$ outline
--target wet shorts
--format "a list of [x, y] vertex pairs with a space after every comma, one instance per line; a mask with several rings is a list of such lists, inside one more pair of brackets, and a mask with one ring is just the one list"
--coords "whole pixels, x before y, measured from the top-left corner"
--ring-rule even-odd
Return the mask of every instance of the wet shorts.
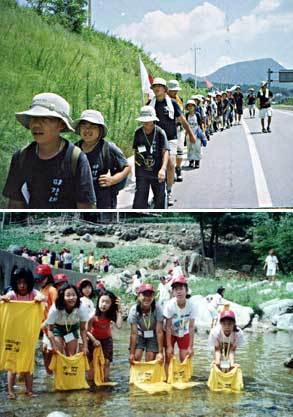
[[[190, 340], [190, 336], [189, 333], [187, 334], [185, 334], [184, 337], [180, 337], [171, 335], [171, 343], [173, 350], [176, 342], [180, 350], [184, 350], [188, 349]], [[165, 348], [167, 346], [166, 335], [164, 332], [164, 344]]]
[[66, 325], [61, 325], [55, 324], [53, 330], [53, 332], [54, 336], [59, 337], [63, 337], [68, 334], [73, 333], [74, 336], [77, 340], [79, 337], [79, 332], [80, 324], [78, 323], [71, 325], [64, 326]]
[[157, 338], [156, 337], [148, 338], [144, 338], [143, 336], [139, 335], [137, 335], [136, 349], [141, 349], [146, 351], [147, 352], [151, 352], [158, 353], [159, 351], [158, 347]]
[[[113, 361], [113, 341], [112, 337], [109, 337], [105, 339], [98, 339], [101, 345], [105, 359], [108, 359], [110, 363], [111, 362]], [[89, 340], [88, 343], [89, 356], [88, 357], [89, 361], [92, 361], [93, 357], [93, 352], [94, 348], [93, 344], [91, 340]]]

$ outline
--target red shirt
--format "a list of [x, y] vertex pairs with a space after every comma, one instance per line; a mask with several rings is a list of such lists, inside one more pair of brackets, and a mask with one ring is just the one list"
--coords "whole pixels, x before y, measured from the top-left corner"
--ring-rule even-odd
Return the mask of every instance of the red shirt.
[[90, 330], [90, 333], [97, 339], [105, 339], [111, 337], [112, 337], [111, 325], [111, 321], [110, 319], [94, 316], [92, 319], [92, 326]]

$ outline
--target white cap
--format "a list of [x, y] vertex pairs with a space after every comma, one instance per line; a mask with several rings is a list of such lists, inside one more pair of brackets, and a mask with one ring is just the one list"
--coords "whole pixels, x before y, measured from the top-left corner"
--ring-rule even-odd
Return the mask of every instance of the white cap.
[[179, 82], [176, 80], [170, 80], [167, 82], [167, 86], [168, 90], [175, 91], [180, 91], [181, 89], [179, 85]]
[[140, 114], [140, 116], [135, 120], [142, 122], [148, 122], [155, 121], [159, 121], [159, 120], [156, 115], [156, 112], [154, 108], [155, 107], [149, 106], [148, 105], [146, 106], [141, 107]]
[[62, 131], [74, 131], [72, 125], [72, 121], [70, 117], [70, 107], [68, 102], [62, 97], [56, 94], [52, 93], [42, 93], [33, 97], [32, 104], [29, 110], [22, 112], [15, 113], [17, 119], [25, 128], [29, 129], [29, 121], [31, 117], [55, 117], [60, 119], [64, 122], [66, 126]]
[[158, 78], [154, 78], [153, 80], [152, 87], [155, 85], [161, 85], [167, 88], [167, 84], [165, 79], [157, 77]]
[[101, 112], [95, 110], [89, 109], [84, 111], [83, 111], [80, 117], [74, 123], [76, 133], [79, 134], [79, 126], [81, 121], [87, 121], [94, 124], [102, 126], [103, 128], [102, 138], [106, 136], [108, 130], [104, 120], [104, 118]]
[[188, 104], [192, 104], [192, 105], [196, 106], [196, 104], [194, 100], [190, 99], [186, 102], [186, 108]]
[[268, 82], [266, 81], [262, 81], [261, 83], [261, 87], [262, 87], [268, 84]]

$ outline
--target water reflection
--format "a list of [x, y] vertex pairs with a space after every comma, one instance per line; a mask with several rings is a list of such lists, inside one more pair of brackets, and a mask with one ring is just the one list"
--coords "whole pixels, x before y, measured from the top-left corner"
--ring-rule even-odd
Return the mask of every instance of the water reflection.
[[211, 358], [211, 353], [207, 348], [207, 335], [196, 335], [196, 350], [193, 368], [195, 381], [199, 382], [198, 386], [192, 389], [182, 391], [173, 390], [169, 393], [164, 393], [151, 396], [142, 391], [128, 385], [128, 346], [129, 334], [126, 326], [121, 332], [114, 332], [114, 355], [115, 361], [112, 367], [111, 377], [119, 384], [114, 387], [102, 387], [94, 391], [54, 392], [52, 378], [47, 376], [43, 368], [41, 358], [38, 353], [34, 383], [35, 389], [39, 395], [37, 398], [28, 400], [22, 393], [25, 388], [19, 384], [16, 392], [19, 393], [16, 401], [7, 402], [5, 388], [5, 373], [0, 373], [0, 417], [44, 417], [51, 411], [60, 410], [74, 417], [106, 417], [123, 416], [159, 417], [163, 416], [172, 417], [202, 416], [209, 417], [227, 416], [232, 417], [261, 417], [268, 416], [287, 417], [292, 415], [293, 403], [293, 371], [284, 367], [283, 362], [288, 356], [293, 345], [293, 335], [284, 332], [261, 334], [246, 334], [246, 345], [238, 352], [237, 359], [241, 364], [244, 377], [245, 391], [239, 394], [217, 393], [210, 392], [206, 386]]

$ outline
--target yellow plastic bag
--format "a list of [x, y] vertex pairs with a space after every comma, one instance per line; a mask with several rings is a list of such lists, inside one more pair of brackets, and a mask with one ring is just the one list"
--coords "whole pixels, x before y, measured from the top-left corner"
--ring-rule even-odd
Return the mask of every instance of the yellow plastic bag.
[[243, 388], [243, 378], [242, 371], [240, 367], [235, 367], [230, 371], [226, 373], [223, 372], [213, 363], [210, 373], [207, 385], [213, 391], [237, 392], [241, 391]]
[[93, 356], [94, 379], [95, 385], [98, 386], [114, 386], [118, 384], [114, 382], [104, 382], [104, 367], [105, 361], [103, 351], [101, 346], [99, 346], [94, 349]]
[[89, 367], [88, 361], [86, 355], [82, 352], [78, 353], [73, 356], [68, 357], [64, 355], [59, 352], [52, 357], [49, 367], [55, 374], [55, 390], [66, 390], [85, 389], [89, 388], [85, 378], [85, 374]]
[[181, 364], [174, 356], [170, 362], [168, 370], [168, 383], [173, 387], [177, 389], [185, 389], [193, 387], [196, 385], [196, 382], [190, 382], [192, 374], [192, 361], [191, 357], [186, 357], [184, 361]]
[[44, 305], [31, 301], [11, 301], [9, 302], [0, 302], [0, 370], [9, 370], [15, 373], [19, 373], [26, 372], [33, 373], [35, 360], [35, 350], [44, 314]]
[[171, 386], [165, 382], [166, 378], [164, 367], [164, 365], [156, 360], [148, 362], [135, 362], [131, 365], [130, 372], [130, 379], [129, 384], [132, 384], [150, 394], [162, 392], [167, 392], [171, 390]]

